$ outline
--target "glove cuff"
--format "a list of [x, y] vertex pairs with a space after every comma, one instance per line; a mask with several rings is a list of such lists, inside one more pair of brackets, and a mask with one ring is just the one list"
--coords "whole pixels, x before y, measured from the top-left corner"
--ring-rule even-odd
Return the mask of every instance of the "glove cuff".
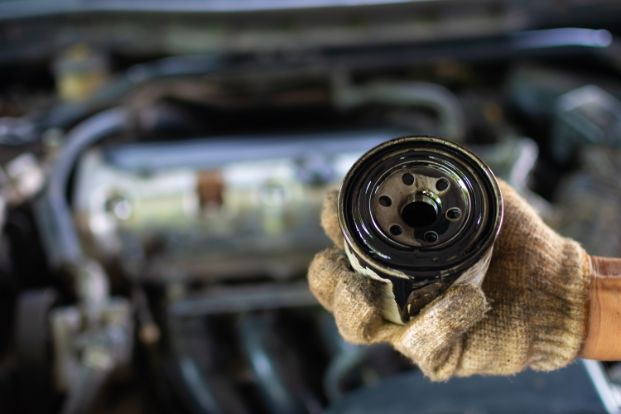
[[[542, 265], [545, 270], [532, 286], [534, 296], [530, 302], [533, 308], [530, 320], [533, 331], [533, 357], [529, 364], [534, 370], [549, 371], [563, 367], [575, 359], [578, 355], [587, 332], [588, 308], [590, 281], [590, 261], [588, 255], [577, 242], [556, 236], [563, 241], [556, 246], [560, 248], [549, 250]], [[544, 248], [553, 246], [541, 246]]]

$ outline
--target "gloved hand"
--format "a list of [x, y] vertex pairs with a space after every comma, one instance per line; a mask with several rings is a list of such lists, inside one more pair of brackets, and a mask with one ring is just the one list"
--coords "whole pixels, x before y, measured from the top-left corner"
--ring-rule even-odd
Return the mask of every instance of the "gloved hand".
[[308, 274], [310, 289], [324, 307], [334, 314], [341, 335], [350, 342], [360, 344], [387, 342], [418, 365], [431, 380], [445, 380], [453, 376], [466, 376], [474, 374], [512, 375], [528, 367], [546, 372], [564, 366], [576, 357], [585, 338], [590, 277], [590, 257], [576, 242], [560, 236], [547, 226], [527, 203], [506, 183], [500, 182], [505, 208], [505, 216], [482, 287], [465, 284], [454, 284], [448, 291], [428, 305], [414, 318], [405, 325], [397, 325], [383, 319], [379, 307], [380, 295], [379, 282], [356, 273], [351, 269], [342, 249], [343, 241], [337, 218], [337, 191], [331, 192], [326, 197], [322, 214], [322, 225], [336, 246], [319, 253], [311, 263]]

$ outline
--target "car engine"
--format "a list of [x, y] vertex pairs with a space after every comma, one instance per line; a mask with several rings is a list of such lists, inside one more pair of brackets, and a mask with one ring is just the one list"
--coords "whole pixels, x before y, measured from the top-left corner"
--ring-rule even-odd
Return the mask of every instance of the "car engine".
[[[524, 1], [292, 1], [287, 4], [271, 1], [61, 1], [49, 3], [26, 0], [0, 2], [0, 212], [0, 412], [48, 413], [268, 413], [373, 412], [391, 406], [399, 395], [410, 393], [416, 412], [621, 412], [621, 364], [582, 361], [551, 375], [528, 373], [511, 382], [487, 377], [432, 385], [403, 357], [386, 345], [360, 346], [345, 343], [332, 319], [307, 291], [306, 270], [313, 255], [330, 244], [318, 220], [325, 191], [338, 187], [351, 166], [365, 151], [390, 138], [409, 135], [441, 135], [469, 148], [533, 204], [548, 223], [563, 234], [578, 239], [591, 254], [621, 257], [621, 86], [618, 36], [620, 4], [610, 1]], [[523, 405], [493, 406], [475, 391], [486, 387], [501, 395], [524, 395]], [[430, 401], [447, 401], [447, 411], [437, 411]]]

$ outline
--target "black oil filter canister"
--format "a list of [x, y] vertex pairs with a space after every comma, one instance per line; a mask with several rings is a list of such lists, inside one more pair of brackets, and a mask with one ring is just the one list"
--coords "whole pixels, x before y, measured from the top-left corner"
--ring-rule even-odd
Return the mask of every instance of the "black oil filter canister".
[[470, 151], [448, 140], [434, 137], [403, 137], [388, 141], [368, 151], [350, 169], [343, 182], [338, 201], [339, 222], [345, 239], [345, 250], [353, 270], [384, 283], [383, 312], [385, 318], [396, 323], [405, 323], [457, 281], [480, 284], [488, 268], [495, 239], [501, 226], [503, 208], [502, 197], [495, 178], [489, 167]]

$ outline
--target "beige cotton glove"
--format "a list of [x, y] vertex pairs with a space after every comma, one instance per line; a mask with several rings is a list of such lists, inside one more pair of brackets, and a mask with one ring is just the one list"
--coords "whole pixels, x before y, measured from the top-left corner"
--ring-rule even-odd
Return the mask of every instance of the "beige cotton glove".
[[324, 307], [334, 314], [340, 333], [347, 341], [358, 344], [387, 342], [418, 365], [431, 380], [446, 380], [453, 376], [467, 376], [475, 374], [509, 375], [529, 367], [536, 370], [548, 371], [565, 366], [577, 356], [586, 332], [590, 264], [588, 255], [576, 242], [560, 236], [547, 226], [527, 203], [507, 183], [499, 182], [504, 197], [505, 215], [499, 236], [495, 244], [491, 263], [482, 286], [456, 285], [426, 307], [406, 325], [397, 325], [383, 319], [379, 306], [381, 295], [379, 282], [355, 273], [350, 267], [342, 249], [343, 241], [337, 218], [337, 191], [327, 194], [322, 215], [322, 225], [336, 246], [319, 253], [310, 265], [308, 276], [310, 289]]

